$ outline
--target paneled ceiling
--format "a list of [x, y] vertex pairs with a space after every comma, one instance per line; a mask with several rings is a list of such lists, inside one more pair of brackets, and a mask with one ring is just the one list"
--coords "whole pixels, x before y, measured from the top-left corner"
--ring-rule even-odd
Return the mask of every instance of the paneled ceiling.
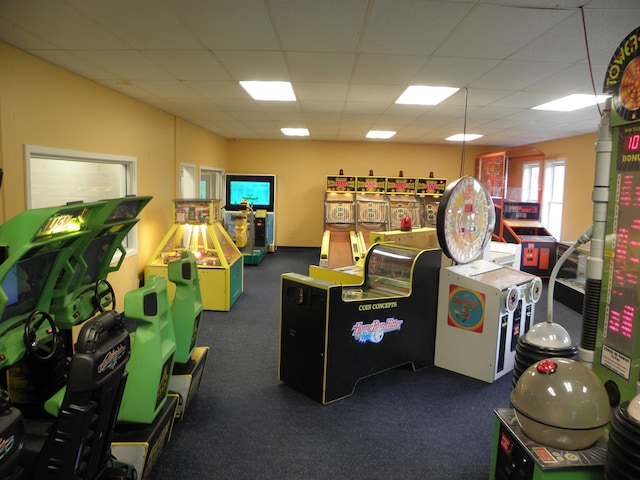
[[[284, 139], [280, 127], [307, 127], [313, 140], [365, 141], [364, 135], [371, 129], [398, 131], [388, 142], [446, 144], [444, 137], [465, 131], [485, 135], [473, 144], [509, 147], [597, 131], [600, 114], [595, 106], [567, 113], [530, 110], [534, 106], [573, 93], [593, 94], [601, 92], [606, 68], [614, 51], [627, 34], [640, 25], [640, 0], [76, 0], [0, 0], [0, 40], [143, 102], [190, 121], [227, 138], [258, 139]], [[239, 80], [291, 80], [297, 102], [256, 102], [238, 85]], [[438, 106], [399, 105], [394, 102], [409, 84], [460, 87], [459, 91]]]

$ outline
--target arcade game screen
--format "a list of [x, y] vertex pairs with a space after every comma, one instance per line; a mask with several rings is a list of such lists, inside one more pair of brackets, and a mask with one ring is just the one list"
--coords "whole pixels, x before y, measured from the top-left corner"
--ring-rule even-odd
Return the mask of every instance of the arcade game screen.
[[34, 310], [43, 292], [58, 253], [52, 250], [45, 253], [34, 252], [26, 255], [18, 262], [10, 268], [2, 281], [2, 289], [8, 298], [4, 309], [0, 317], [0, 333], [4, 331], [4, 323], [8, 320], [20, 316], [29, 314]]

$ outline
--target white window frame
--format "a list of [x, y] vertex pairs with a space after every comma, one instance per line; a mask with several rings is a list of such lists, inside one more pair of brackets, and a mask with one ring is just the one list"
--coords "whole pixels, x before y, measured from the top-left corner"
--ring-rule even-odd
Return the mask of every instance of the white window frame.
[[214, 181], [213, 182], [215, 185], [214, 189], [217, 193], [217, 197], [211, 199], [217, 200], [224, 201], [225, 196], [225, 190], [224, 192], [225, 184], [224, 179], [225, 173], [224, 169], [215, 168], [209, 167], [200, 167], [200, 182], [198, 190], [200, 198], [208, 198], [207, 192], [202, 193], [202, 182], [207, 180], [203, 180], [203, 175], [210, 175], [214, 177]]
[[[541, 167], [540, 162], [523, 162], [522, 178], [521, 201], [526, 202], [539, 202], [539, 193], [538, 191], [540, 179]], [[535, 198], [531, 195], [534, 185], [532, 181], [532, 173], [536, 167], [538, 170], [538, 175], [537, 180], [535, 183]]]
[[[556, 159], [549, 159], [545, 161], [544, 172], [544, 182], [543, 199], [541, 211], [541, 222], [557, 240], [561, 240], [562, 224], [562, 217], [565, 185], [566, 181], [566, 158], [558, 158]], [[562, 191], [562, 198], [558, 199], [557, 191], [553, 190], [556, 170], [560, 165], [564, 169]], [[559, 224], [556, 230], [550, 221], [550, 213], [553, 206], [560, 207]]]
[[[82, 183], [77, 183], [77, 188], [81, 188], [82, 201], [89, 202], [110, 198], [115, 198], [137, 194], [137, 158], [133, 156], [127, 156], [62, 149], [33, 145], [25, 145], [24, 151], [25, 165], [26, 197], [27, 210], [33, 208], [35, 195], [41, 194], [42, 187], [36, 183], [38, 177], [42, 175], [43, 169], [63, 167], [68, 178], [76, 178], [82, 170]], [[112, 184], [114, 188], [119, 194], [114, 195], [113, 191], [94, 187], [105, 187], [91, 184], [91, 175], [86, 175], [87, 169], [95, 168], [97, 172], [103, 165], [120, 165], [124, 167], [124, 173], [117, 183]], [[124, 241], [124, 245], [127, 257], [138, 254], [137, 224], [131, 230]], [[67, 204], [67, 198], [52, 195], [42, 206], [54, 206]], [[118, 261], [120, 253], [118, 250], [111, 263]], [[53, 160], [48, 167], [47, 160]]]

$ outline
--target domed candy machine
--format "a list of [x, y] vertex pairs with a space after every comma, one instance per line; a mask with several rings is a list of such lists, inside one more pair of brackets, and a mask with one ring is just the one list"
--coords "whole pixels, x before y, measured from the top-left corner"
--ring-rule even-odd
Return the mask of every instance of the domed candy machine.
[[605, 430], [609, 424], [611, 416], [611, 407], [608, 394], [602, 383], [589, 367], [572, 359], [555, 357], [541, 360], [527, 368], [519, 378], [510, 396], [512, 408], [495, 409], [497, 417], [494, 433], [493, 458], [490, 479], [502, 479], [541, 480], [545, 478], [573, 480], [602, 480], [607, 444]]
[[466, 176], [451, 183], [446, 189], [440, 202], [437, 217], [437, 228], [438, 238], [443, 252], [457, 264], [440, 270], [435, 361], [437, 366], [490, 383], [513, 370], [516, 345], [519, 337], [525, 333], [532, 324], [535, 304], [541, 296], [542, 284], [540, 278], [499, 264], [479, 259], [490, 241], [495, 221], [494, 205], [485, 186], [476, 177]]

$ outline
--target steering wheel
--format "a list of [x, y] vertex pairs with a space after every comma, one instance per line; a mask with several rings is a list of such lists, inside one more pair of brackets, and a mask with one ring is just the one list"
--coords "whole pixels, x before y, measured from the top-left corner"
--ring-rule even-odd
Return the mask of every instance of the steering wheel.
[[[34, 355], [35, 358], [44, 361], [51, 359], [54, 355], [57, 347], [57, 329], [52, 317], [46, 311], [34, 310], [25, 323], [24, 341], [27, 351]], [[42, 342], [37, 339], [37, 332], [45, 321], [48, 323], [48, 332], [53, 338], [48, 342]]]
[[115, 293], [113, 288], [111, 284], [105, 279], [100, 279], [96, 281], [94, 289], [94, 302], [100, 313], [107, 311], [107, 307], [111, 306], [111, 310], [115, 310], [116, 303], [115, 298]]

